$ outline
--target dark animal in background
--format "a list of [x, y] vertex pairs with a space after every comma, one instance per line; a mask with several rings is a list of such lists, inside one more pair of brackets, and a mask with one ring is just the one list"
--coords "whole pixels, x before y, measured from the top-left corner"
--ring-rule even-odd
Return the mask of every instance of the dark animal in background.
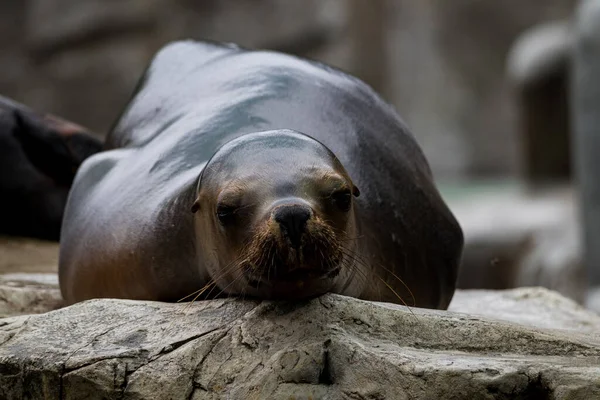
[[78, 168], [86, 158], [102, 150], [102, 142], [82, 127], [51, 115], [40, 114], [0, 95], [0, 235], [19, 236], [57, 241], [60, 236], [61, 222], [69, 191]]

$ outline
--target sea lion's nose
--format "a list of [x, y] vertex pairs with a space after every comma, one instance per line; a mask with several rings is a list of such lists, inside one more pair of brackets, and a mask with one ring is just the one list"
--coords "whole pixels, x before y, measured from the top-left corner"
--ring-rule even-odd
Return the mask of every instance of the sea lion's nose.
[[277, 207], [274, 211], [273, 216], [274, 220], [278, 223], [283, 234], [285, 236], [289, 239], [293, 247], [297, 248], [300, 246], [301, 238], [305, 230], [307, 221], [309, 220], [312, 215], [312, 210], [308, 206], [294, 204], [296, 205], [284, 205]]

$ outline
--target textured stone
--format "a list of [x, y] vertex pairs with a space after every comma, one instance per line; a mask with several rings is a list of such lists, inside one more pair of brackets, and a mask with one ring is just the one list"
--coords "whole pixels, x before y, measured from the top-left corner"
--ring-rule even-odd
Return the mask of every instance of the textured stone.
[[579, 308], [573, 303], [543, 289], [522, 289], [508, 292], [459, 293], [454, 309], [466, 308], [470, 314], [407, 308], [390, 304], [366, 302], [337, 295], [326, 295], [308, 302], [280, 303], [225, 299], [184, 305], [120, 300], [93, 300], [42, 315], [22, 316], [0, 320], [0, 390], [7, 398], [122, 399], [162, 398], [179, 399], [306, 399], [310, 398], [395, 399], [502, 399], [525, 398], [556, 399], [590, 399], [600, 396], [600, 337], [598, 333], [600, 318]]
[[24, 238], [18, 238], [0, 237], [0, 317], [4, 317], [16, 315], [42, 313], [56, 309], [62, 303], [57, 277], [59, 245], [55, 242]]
[[56, 274], [52, 273], [43, 273], [39, 274], [25, 273], [17, 273], [0, 275], [0, 318], [5, 317], [26, 314], [33, 314], [42, 313], [54, 310], [62, 306], [62, 299], [58, 284], [58, 279]]
[[457, 286], [466, 289], [504, 289], [525, 286], [542, 286], [556, 291], [579, 302], [584, 302], [587, 289], [583, 264], [577, 209], [572, 189], [563, 187], [558, 187], [535, 195], [519, 190], [515, 192], [503, 192], [499, 190], [483, 195], [476, 195], [467, 201], [452, 201], [451, 206], [465, 233], [465, 247]]
[[600, 331], [600, 318], [597, 313], [583, 308], [574, 301], [563, 296], [556, 292], [539, 287], [531, 287], [500, 291], [484, 290], [458, 290], [448, 310], [468, 314], [473, 317], [480, 316], [491, 319], [501, 320], [523, 325], [546, 329], [552, 329], [569, 331], [575, 333], [587, 333], [597, 335]]

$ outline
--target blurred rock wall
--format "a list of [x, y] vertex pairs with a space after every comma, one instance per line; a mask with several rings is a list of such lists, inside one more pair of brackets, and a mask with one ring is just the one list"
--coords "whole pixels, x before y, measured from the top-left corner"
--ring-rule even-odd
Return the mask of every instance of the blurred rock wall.
[[505, 60], [512, 43], [521, 32], [536, 23], [570, 16], [576, 0], [417, 0], [201, 0], [1, 0], [0, 9], [0, 92], [38, 109], [55, 113], [89, 127], [101, 135], [105, 134], [128, 99], [139, 76], [154, 52], [167, 42], [179, 38], [211, 39], [236, 42], [243, 46], [275, 49], [321, 60], [356, 74], [368, 82], [396, 107], [413, 130], [428, 156], [437, 178], [514, 173], [517, 168], [518, 138], [509, 87], [505, 83]]

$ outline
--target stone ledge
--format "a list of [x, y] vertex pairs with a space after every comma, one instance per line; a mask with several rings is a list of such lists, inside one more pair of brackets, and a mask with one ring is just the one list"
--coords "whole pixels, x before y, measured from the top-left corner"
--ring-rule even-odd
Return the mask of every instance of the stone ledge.
[[48, 312], [59, 308], [63, 303], [58, 284], [58, 278], [56, 273], [13, 273], [11, 274], [0, 274], [0, 318], [25, 314], [36, 314]]
[[[45, 314], [0, 319], [0, 391], [11, 399], [36, 398], [110, 398], [233, 399], [344, 398], [363, 399], [500, 398], [587, 399], [600, 397], [600, 318], [558, 295], [543, 289], [520, 289], [515, 291], [459, 293], [455, 309], [465, 308], [473, 314], [417, 309], [363, 301], [331, 294], [303, 303], [280, 303], [226, 299], [184, 305], [120, 300], [92, 300]], [[554, 319], [552, 307], [557, 307], [563, 316]], [[528, 312], [538, 318], [523, 318]], [[572, 330], [577, 324], [586, 328]]]
[[462, 289], [504, 289], [534, 286], [546, 287], [583, 304], [587, 295], [587, 287], [582, 259], [582, 246], [576, 194], [570, 186], [556, 185], [533, 194], [526, 191], [523, 187], [509, 188], [500, 186], [479, 188], [479, 193], [474, 193], [467, 199], [451, 199], [450, 205], [464, 231], [465, 245], [457, 286]]

